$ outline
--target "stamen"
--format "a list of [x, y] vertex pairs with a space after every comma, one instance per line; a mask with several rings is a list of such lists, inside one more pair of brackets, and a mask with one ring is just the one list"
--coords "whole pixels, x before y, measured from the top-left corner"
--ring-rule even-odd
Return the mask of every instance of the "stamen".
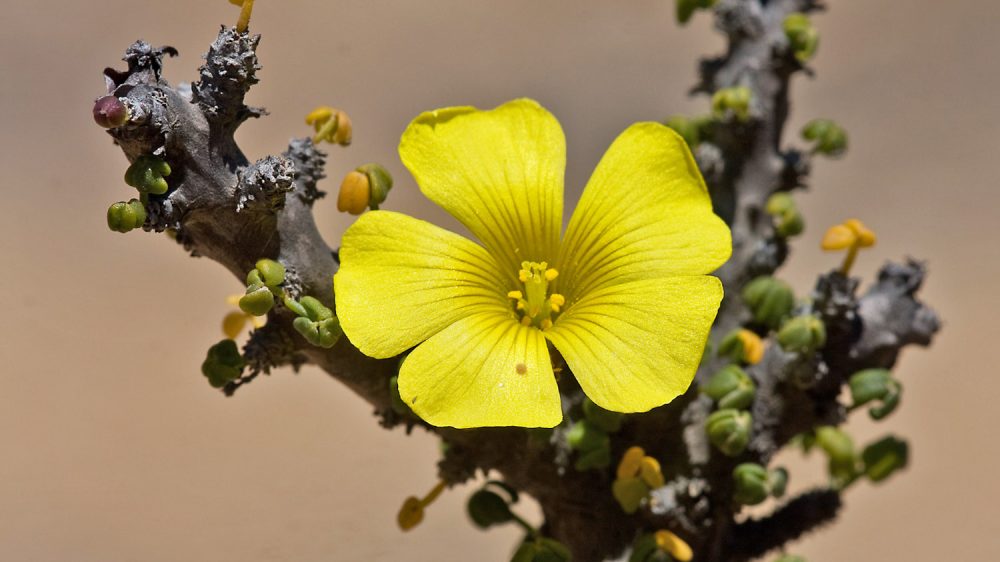
[[[554, 269], [547, 269], [545, 272], [545, 277], [547, 281], [552, 281], [557, 278], [558, 274], [558, 271]], [[543, 262], [543, 268], [545, 264]]]
[[511, 299], [518, 300], [523, 299], [523, 295], [521, 291], [512, 291], [508, 292], [507, 297]]

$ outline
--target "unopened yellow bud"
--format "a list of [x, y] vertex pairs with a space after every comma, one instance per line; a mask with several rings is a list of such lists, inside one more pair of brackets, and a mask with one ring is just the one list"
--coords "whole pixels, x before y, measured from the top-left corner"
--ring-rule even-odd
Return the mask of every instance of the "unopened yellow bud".
[[743, 357], [746, 363], [751, 365], [759, 363], [762, 360], [764, 352], [764, 345], [762, 340], [758, 335], [751, 331], [744, 329], [739, 332], [738, 336], [743, 344]]
[[365, 211], [369, 204], [371, 191], [371, 186], [367, 175], [355, 170], [348, 173], [342, 182], [338, 196], [337, 207], [340, 212], [347, 212], [353, 215], [359, 215]]
[[352, 122], [346, 113], [338, 109], [326, 106], [320, 106], [306, 116], [306, 124], [313, 126], [316, 132], [312, 141], [316, 144], [323, 141], [344, 146], [351, 144], [353, 131]]
[[693, 557], [693, 552], [690, 546], [678, 536], [671, 532], [666, 530], [660, 530], [655, 533], [654, 537], [657, 547], [662, 551], [667, 553], [674, 559], [680, 562], [689, 562]]
[[821, 243], [821, 249], [828, 251], [835, 251], [849, 248], [855, 244], [857, 237], [853, 230], [842, 224], [838, 224], [827, 230]]
[[623, 455], [617, 470], [617, 479], [623, 479], [633, 477], [639, 475], [641, 468], [642, 461], [645, 457], [645, 452], [641, 447], [633, 446], [628, 449]]
[[640, 462], [640, 478], [652, 489], [656, 489], [665, 485], [665, 480], [659, 463], [654, 457], [645, 456]]
[[847, 250], [847, 254], [841, 267], [841, 271], [844, 275], [848, 274], [853, 264], [859, 249], [873, 246], [877, 239], [875, 233], [869, 229], [859, 219], [848, 219], [844, 223], [832, 226], [826, 233], [821, 243], [821, 249], [828, 251]]
[[397, 516], [397, 522], [400, 528], [404, 531], [408, 531], [420, 524], [424, 517], [424, 506], [418, 498], [410, 496], [406, 499], [400, 509]]
[[242, 331], [248, 319], [246, 314], [240, 311], [234, 311], [229, 313], [224, 317], [222, 325], [223, 331], [227, 338], [232, 339], [236, 339]]

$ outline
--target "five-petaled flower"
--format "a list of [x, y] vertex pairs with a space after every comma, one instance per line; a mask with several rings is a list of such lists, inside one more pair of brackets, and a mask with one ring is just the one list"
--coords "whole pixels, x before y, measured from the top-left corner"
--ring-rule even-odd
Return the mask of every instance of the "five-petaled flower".
[[635, 123], [617, 138], [595, 170], [561, 240], [565, 139], [558, 121], [532, 100], [515, 100], [487, 112], [464, 106], [423, 113], [405, 130], [398, 150], [425, 195], [464, 224], [481, 243], [396, 212], [376, 211], [365, 214], [344, 234], [335, 284], [337, 312], [346, 335], [363, 353], [376, 358], [390, 358], [416, 346], [402, 364], [398, 378], [399, 394], [415, 413], [432, 425], [457, 427], [500, 426], [553, 427], [562, 420], [561, 401], [547, 343], [553, 343], [588, 397], [601, 407], [618, 412], [641, 412], [666, 403], [689, 389], [722, 297], [721, 282], [710, 274], [731, 256], [730, 229], [713, 212], [706, 186], [683, 139], [665, 126], [654, 123]]

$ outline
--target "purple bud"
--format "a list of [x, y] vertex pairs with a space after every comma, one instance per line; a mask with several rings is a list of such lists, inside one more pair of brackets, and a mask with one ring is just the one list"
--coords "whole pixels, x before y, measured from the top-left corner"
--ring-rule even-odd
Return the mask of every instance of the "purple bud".
[[129, 118], [129, 113], [127, 108], [123, 102], [113, 95], [100, 97], [95, 103], [93, 110], [93, 115], [96, 123], [103, 128], [113, 128], [118, 127], [126, 123]]

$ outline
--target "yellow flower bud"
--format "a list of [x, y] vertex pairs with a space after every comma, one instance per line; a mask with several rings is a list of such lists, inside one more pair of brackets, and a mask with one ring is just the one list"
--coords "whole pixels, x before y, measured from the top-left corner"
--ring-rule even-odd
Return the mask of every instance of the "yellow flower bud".
[[654, 533], [654, 538], [657, 546], [660, 550], [669, 554], [674, 559], [680, 562], [689, 562], [693, 557], [693, 552], [690, 546], [678, 536], [671, 532], [666, 530], [661, 530]]
[[877, 238], [874, 232], [869, 229], [860, 221], [856, 219], [848, 219], [844, 223], [832, 226], [825, 234], [821, 244], [822, 249], [828, 251], [847, 250], [847, 254], [840, 270], [844, 275], [848, 274], [853, 264], [859, 249], [873, 246], [876, 242]]
[[353, 215], [359, 215], [365, 211], [369, 204], [371, 193], [371, 184], [367, 175], [356, 170], [348, 173], [342, 182], [338, 196], [337, 207], [340, 212], [347, 212]]
[[353, 131], [352, 122], [346, 113], [338, 109], [326, 106], [320, 106], [306, 116], [306, 124], [313, 126], [316, 133], [313, 138], [313, 143], [317, 144], [324, 140], [332, 144], [338, 144], [345, 147], [351, 143]]
[[406, 499], [401, 507], [397, 517], [397, 522], [400, 528], [404, 531], [408, 531], [420, 524], [424, 517], [424, 506], [418, 498], [410, 496]]
[[645, 458], [645, 452], [641, 447], [633, 446], [628, 449], [624, 454], [617, 469], [617, 479], [623, 479], [636, 476], [640, 473], [642, 460]]
[[645, 456], [640, 463], [640, 478], [652, 489], [656, 489], [665, 485], [665, 480], [659, 462], [653, 457]]

